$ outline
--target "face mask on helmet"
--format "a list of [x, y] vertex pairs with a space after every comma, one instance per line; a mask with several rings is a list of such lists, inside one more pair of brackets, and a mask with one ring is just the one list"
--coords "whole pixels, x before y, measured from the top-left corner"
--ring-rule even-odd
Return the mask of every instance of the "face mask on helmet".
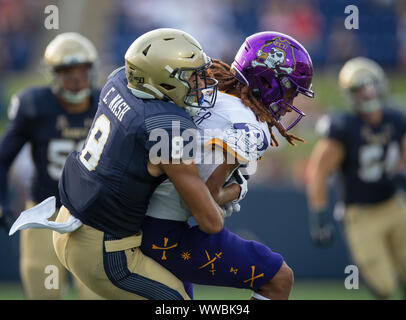
[[273, 75], [269, 76], [264, 72], [261, 74], [252, 76], [252, 79], [256, 88], [254, 92], [259, 99], [261, 100], [263, 105], [267, 108], [274, 118], [276, 120], [281, 123], [285, 130], [287, 131], [293, 128], [306, 114], [293, 105], [293, 100], [299, 93], [311, 98], [314, 98], [314, 94], [312, 90], [310, 90], [312, 84], [309, 84], [309, 89], [298, 85], [295, 81], [284, 74], [282, 74], [276, 77]]
[[92, 77], [92, 68], [90, 64], [80, 64], [76, 65], [60, 66], [54, 69], [54, 82], [53, 86], [55, 92], [63, 98], [67, 102], [73, 104], [78, 104], [82, 102], [91, 95]]
[[371, 113], [376, 111], [382, 108], [382, 104], [377, 87], [376, 83], [372, 80], [359, 86], [353, 87], [349, 90], [350, 97], [352, 102], [352, 105], [355, 111], [361, 113]]
[[91, 89], [90, 88], [86, 88], [86, 89], [81, 90], [78, 92], [73, 92], [68, 90], [62, 89], [61, 91], [61, 95], [63, 99], [69, 103], [74, 104], [78, 104], [82, 102], [88, 97], [89, 97], [91, 93]]
[[[217, 86], [218, 82], [216, 79], [212, 78], [207, 75], [207, 69], [211, 67], [212, 64], [211, 59], [208, 63], [198, 68], [180, 68], [177, 75], [178, 79], [188, 88], [187, 94], [185, 95], [184, 102], [186, 106], [186, 109], [191, 116], [197, 115], [202, 108], [210, 108], [214, 106], [217, 95]], [[175, 76], [174, 71], [170, 76]]]

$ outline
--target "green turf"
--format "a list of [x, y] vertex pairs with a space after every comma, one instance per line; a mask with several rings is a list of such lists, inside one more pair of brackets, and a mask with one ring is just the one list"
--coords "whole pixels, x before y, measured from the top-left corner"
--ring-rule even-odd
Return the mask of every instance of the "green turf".
[[[366, 300], [375, 299], [364, 285], [361, 282], [358, 290], [346, 290], [342, 281], [335, 281], [329, 280], [323, 281], [317, 280], [313, 281], [309, 280], [296, 281], [290, 297], [293, 300]], [[194, 296], [195, 300], [245, 300], [250, 298], [251, 291], [247, 290], [221, 287], [216, 287], [195, 285]], [[20, 300], [24, 299], [21, 285], [17, 283], [0, 283], [0, 300]], [[65, 293], [64, 299], [69, 300], [76, 299], [77, 297], [73, 289], [70, 286]], [[402, 299], [402, 293], [398, 292], [390, 299]]]
[[[291, 293], [290, 299], [295, 300], [370, 300], [375, 298], [361, 282], [359, 286], [359, 289], [347, 290], [342, 281], [333, 281], [329, 280], [323, 281], [317, 280], [315, 281], [307, 280], [296, 281]], [[228, 300], [248, 299], [251, 294], [251, 290], [242, 290], [231, 288], [214, 287], [204, 286], [195, 286], [194, 295], [195, 293], [195, 299], [200, 300], [208, 299], [213, 300], [223, 299]], [[402, 299], [402, 296], [400, 292], [396, 292], [390, 299]]]

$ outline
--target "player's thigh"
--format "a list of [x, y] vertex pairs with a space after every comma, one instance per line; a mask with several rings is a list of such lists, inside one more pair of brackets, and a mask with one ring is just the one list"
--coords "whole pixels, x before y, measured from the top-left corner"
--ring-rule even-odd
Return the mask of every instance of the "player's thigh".
[[381, 215], [376, 214], [372, 211], [369, 212], [357, 206], [352, 206], [346, 209], [344, 224], [345, 222], [345, 234], [346, 240], [351, 256], [369, 287], [382, 296], [386, 296], [392, 293], [395, 287], [394, 267], [389, 245], [388, 245], [385, 231], [386, 227], [381, 220]]
[[[127, 262], [128, 269], [131, 274], [130, 275], [135, 283], [139, 282], [141, 286], [147, 286], [144, 290], [143, 295], [149, 291], [150, 299], [156, 299], [156, 295], [159, 291], [161, 296], [157, 299], [179, 299], [189, 300], [190, 298], [185, 289], [184, 283], [173, 274], [157, 262], [143, 254], [139, 247], [134, 249], [124, 250]], [[104, 260], [108, 260], [107, 255]]]
[[[56, 234], [54, 238], [58, 253], [62, 258], [70, 271], [87, 287], [95, 293], [105, 299], [177, 299], [188, 299], [182, 283], [161, 266], [149, 259], [144, 259], [139, 249], [131, 249], [112, 252], [106, 252], [104, 243], [106, 240], [103, 233], [83, 224], [79, 229], [71, 233], [62, 235]], [[61, 213], [66, 215], [58, 221], [62, 222], [68, 219], [69, 213], [65, 211]]]
[[[42, 273], [47, 265], [59, 267], [61, 276], [64, 277], [65, 273], [57, 257], [54, 249], [52, 231], [48, 229], [33, 229], [29, 228], [21, 231], [20, 234], [20, 269], [42, 269]], [[29, 209], [35, 205], [35, 203], [31, 201], [27, 201], [26, 205], [26, 209]]]
[[186, 224], [147, 217], [144, 221], [143, 228], [143, 239], [141, 247], [145, 254], [151, 257], [184, 281], [200, 284], [256, 289], [268, 282], [279, 270], [283, 262], [282, 256], [274, 252], [266, 246], [256, 241], [248, 241], [225, 229], [216, 234], [209, 234], [202, 232], [197, 226], [189, 228]]
[[95, 293], [89, 288], [79, 279], [77, 277], [73, 276], [73, 283], [78, 296], [79, 300], [103, 300], [104, 298], [100, 296]]
[[402, 282], [406, 283], [406, 205], [405, 196], [403, 193], [399, 193], [396, 198], [396, 201], [393, 210], [393, 222], [390, 230], [389, 239], [393, 256], [393, 258], [397, 270], [402, 279]]
[[[66, 271], [59, 261], [54, 250], [52, 242], [52, 231], [45, 229], [26, 229], [21, 231], [20, 236], [20, 273], [25, 293], [29, 299], [57, 299], [61, 298], [63, 288], [66, 278]], [[52, 280], [53, 284], [50, 288], [45, 285], [49, 277], [56, 277]]]

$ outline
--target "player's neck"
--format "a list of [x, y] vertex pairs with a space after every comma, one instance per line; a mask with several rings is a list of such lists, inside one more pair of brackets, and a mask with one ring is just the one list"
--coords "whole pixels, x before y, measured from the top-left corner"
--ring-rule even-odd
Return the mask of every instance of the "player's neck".
[[379, 125], [382, 120], [382, 117], [383, 115], [381, 110], [379, 110], [369, 113], [364, 113], [360, 114], [360, 117], [367, 123], [373, 126]]
[[59, 97], [58, 99], [63, 109], [65, 109], [68, 113], [75, 114], [82, 113], [88, 110], [89, 106], [90, 106], [90, 97], [89, 97], [85, 99], [81, 102], [76, 104], [70, 103]]
[[235, 88], [230, 89], [224, 92], [230, 95], [232, 95], [236, 97], [240, 98], [240, 91], [238, 90], [234, 87]]

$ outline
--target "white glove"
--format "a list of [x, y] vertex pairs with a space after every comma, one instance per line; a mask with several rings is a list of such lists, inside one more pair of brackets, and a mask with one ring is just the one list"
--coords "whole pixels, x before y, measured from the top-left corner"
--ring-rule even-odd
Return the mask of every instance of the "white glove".
[[229, 217], [231, 216], [233, 212], [239, 212], [240, 210], [240, 205], [237, 203], [235, 203], [232, 201], [223, 205], [222, 207], [224, 211], [224, 217]]
[[248, 191], [248, 182], [247, 180], [241, 173], [237, 168], [232, 174], [232, 175], [228, 181], [226, 182], [225, 187], [235, 183], [239, 185], [241, 189], [240, 194], [238, 199], [233, 200], [234, 203], [237, 203], [241, 201], [246, 195]]
[[233, 176], [238, 184], [239, 184], [241, 189], [240, 194], [238, 199], [234, 200], [234, 202], [238, 202], [242, 200], [246, 195], [248, 191], [248, 183], [247, 179], [243, 176], [239, 170], [238, 169], [234, 171]]

